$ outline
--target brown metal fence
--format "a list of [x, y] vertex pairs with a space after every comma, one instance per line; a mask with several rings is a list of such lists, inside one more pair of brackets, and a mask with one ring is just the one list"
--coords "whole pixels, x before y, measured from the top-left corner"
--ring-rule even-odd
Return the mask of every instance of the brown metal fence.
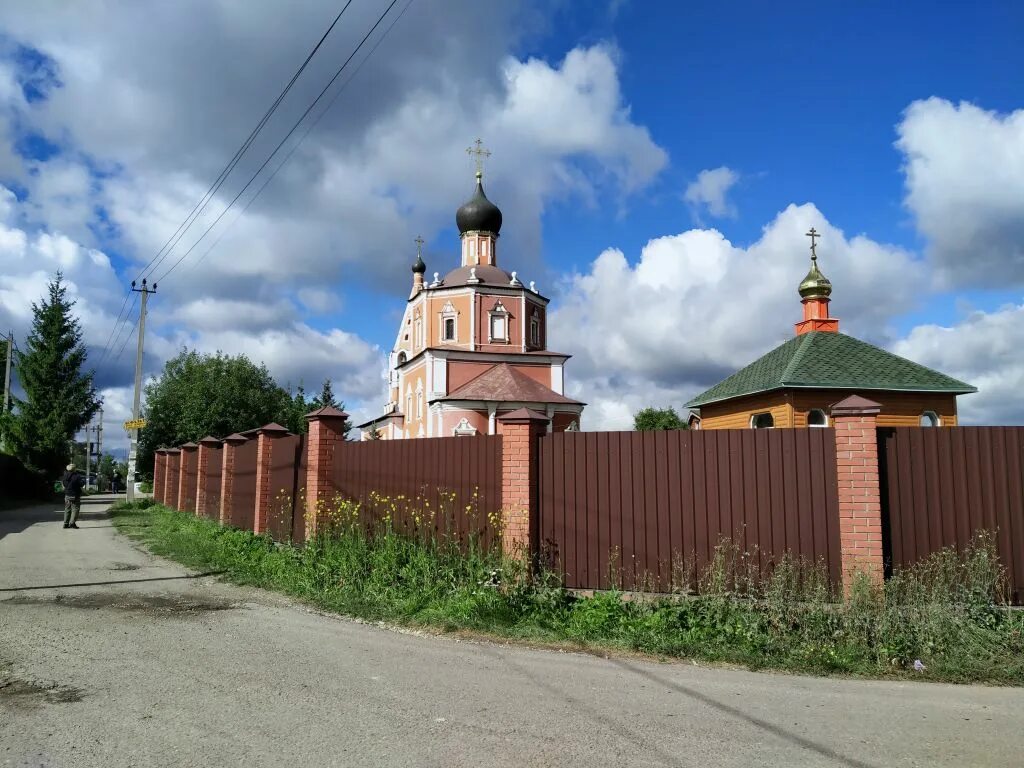
[[389, 515], [396, 529], [409, 534], [457, 537], [464, 541], [472, 533], [485, 547], [494, 544], [494, 532], [488, 516], [501, 511], [501, 436], [473, 436], [390, 441], [345, 442], [337, 445], [333, 457], [332, 480], [336, 494], [343, 499], [361, 502], [360, 514], [364, 522], [373, 525]]
[[297, 483], [306, 436], [290, 434], [274, 439], [271, 455], [270, 479], [270, 507], [268, 517], [268, 531], [274, 540], [285, 541], [294, 537], [294, 518], [297, 513], [300, 517], [304, 514], [297, 492]]
[[245, 530], [253, 531], [256, 495], [257, 439], [251, 439], [235, 447], [233, 481], [231, 498], [232, 502], [229, 519], [232, 526]]
[[178, 500], [178, 509], [182, 511], [195, 512], [197, 481], [198, 477], [197, 466], [197, 453], [193, 450], [186, 454], [183, 450], [181, 464], [182, 469], [181, 490], [181, 496]]
[[1024, 427], [961, 427], [930, 429], [908, 427], [879, 429], [883, 514], [883, 535], [888, 566], [895, 569], [909, 565], [946, 546], [964, 547], [979, 529], [995, 535], [1000, 560], [1007, 569], [1015, 602], [1021, 602], [1024, 582]]
[[199, 478], [198, 482], [203, 484], [205, 495], [205, 516], [214, 519], [219, 519], [219, 514], [221, 491], [222, 459], [222, 446], [204, 446], [208, 459], [204, 476]]
[[825, 563], [834, 582], [840, 579], [840, 551], [834, 429], [805, 429], [627, 432], [563, 432], [543, 436], [540, 451], [540, 547], [547, 564], [563, 572], [567, 587], [584, 589], [612, 587], [665, 589], [689, 575], [679, 565], [704, 566], [724, 537], [766, 566], [786, 552]]
[[297, 543], [305, 541], [307, 461], [308, 463], [308, 440], [307, 435], [301, 435], [297, 453], [295, 477], [294, 481], [292, 526], [291, 533], [292, 541]]

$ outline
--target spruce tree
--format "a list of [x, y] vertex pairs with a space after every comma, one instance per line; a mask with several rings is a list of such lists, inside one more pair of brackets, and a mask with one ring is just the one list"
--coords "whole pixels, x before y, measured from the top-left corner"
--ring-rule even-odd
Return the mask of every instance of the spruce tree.
[[90, 421], [100, 404], [95, 391], [92, 371], [83, 370], [87, 353], [82, 341], [80, 324], [72, 312], [75, 302], [67, 299], [62, 273], [58, 272], [41, 303], [32, 305], [33, 316], [32, 329], [26, 341], [24, 351], [15, 350], [15, 363], [19, 381], [25, 394], [25, 399], [16, 401], [16, 408], [10, 420], [10, 439], [15, 452], [29, 467], [51, 475], [59, 475], [70, 454], [70, 442], [75, 434]]
[[320, 395], [314, 400], [318, 407], [323, 407], [327, 406], [334, 407], [338, 407], [338, 404], [334, 398], [332, 386], [330, 379], [325, 379], [323, 383]]

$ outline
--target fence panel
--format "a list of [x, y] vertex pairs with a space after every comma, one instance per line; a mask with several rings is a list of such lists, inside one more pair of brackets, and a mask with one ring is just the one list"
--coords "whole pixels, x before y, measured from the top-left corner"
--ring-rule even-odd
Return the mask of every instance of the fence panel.
[[205, 506], [205, 516], [214, 519], [219, 519], [220, 500], [221, 494], [222, 446], [205, 446], [208, 454], [208, 461], [204, 475], [198, 481], [203, 484], [206, 499]]
[[254, 526], [256, 491], [257, 439], [251, 439], [235, 447], [234, 460], [234, 470], [230, 517], [230, 524], [237, 528], [252, 531]]
[[1001, 562], [1007, 568], [1013, 600], [1021, 603], [1024, 582], [1024, 427], [959, 427], [932, 429], [900, 427], [878, 429], [883, 508], [883, 535], [887, 569], [903, 568], [948, 545], [962, 549], [980, 529], [993, 533]]
[[196, 450], [192, 450], [187, 454], [189, 459], [185, 459], [186, 453], [182, 453], [182, 467], [181, 494], [178, 500], [178, 510], [194, 513], [196, 506], [196, 496], [198, 477], [198, 458]]
[[581, 589], [610, 588], [666, 590], [705, 566], [723, 537], [731, 540], [766, 568], [787, 552], [825, 563], [834, 582], [840, 578], [840, 553], [834, 429], [803, 429], [585, 433], [563, 432], [543, 436], [540, 447], [540, 548], [546, 563], [562, 572], [567, 586]]
[[360, 516], [369, 525], [389, 516], [396, 529], [411, 534], [457, 537], [464, 542], [471, 533], [485, 546], [491, 546], [495, 539], [489, 517], [501, 511], [501, 436], [473, 436], [390, 441], [345, 442], [336, 445], [333, 458], [332, 483], [338, 498], [361, 503]]

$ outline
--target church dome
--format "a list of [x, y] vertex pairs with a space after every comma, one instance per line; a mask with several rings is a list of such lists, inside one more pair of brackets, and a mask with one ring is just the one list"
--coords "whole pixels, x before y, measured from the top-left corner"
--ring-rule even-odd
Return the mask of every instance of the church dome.
[[417, 274], [423, 275], [426, 271], [426, 265], [421, 256], [418, 252], [416, 261], [412, 267], [412, 273]]
[[[459, 267], [446, 274], [442, 282], [443, 287], [450, 287], [479, 284], [494, 286], [512, 286], [512, 275], [499, 267], [492, 265], [482, 265]], [[515, 286], [521, 286], [517, 282]]]
[[802, 298], [827, 298], [831, 295], [832, 287], [831, 283], [818, 268], [816, 257], [812, 257], [812, 265], [808, 273], [800, 284], [798, 289], [799, 293]]
[[499, 208], [486, 197], [482, 185], [482, 174], [478, 172], [476, 188], [472, 197], [457, 210], [456, 217], [456, 222], [461, 235], [473, 231], [480, 231], [498, 234], [502, 224], [502, 214]]

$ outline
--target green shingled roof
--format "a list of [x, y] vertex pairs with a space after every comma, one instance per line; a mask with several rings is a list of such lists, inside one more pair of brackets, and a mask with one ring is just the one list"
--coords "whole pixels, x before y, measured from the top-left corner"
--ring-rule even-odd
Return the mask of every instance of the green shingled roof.
[[829, 332], [812, 331], [791, 339], [687, 403], [687, 407], [695, 407], [738, 397], [785, 388], [845, 389], [963, 393], [977, 392], [975, 387], [844, 334]]

